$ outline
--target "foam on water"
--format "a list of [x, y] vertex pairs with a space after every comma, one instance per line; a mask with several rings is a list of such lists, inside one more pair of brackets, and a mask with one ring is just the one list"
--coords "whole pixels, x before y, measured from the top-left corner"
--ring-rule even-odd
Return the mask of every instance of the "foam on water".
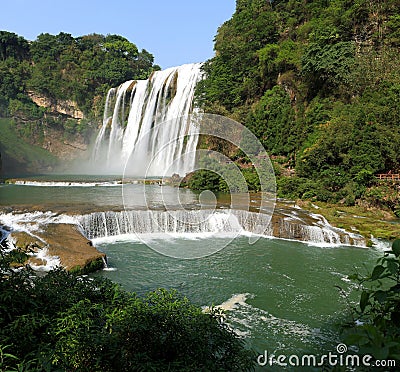
[[238, 307], [240, 305], [245, 305], [246, 301], [251, 295], [248, 293], [244, 293], [240, 294], [236, 294], [232, 295], [232, 297], [227, 300], [219, 305], [215, 307], [220, 308], [226, 311], [231, 311]]
[[35, 254], [31, 254], [32, 256], [34, 255], [36, 259], [41, 260], [42, 260], [47, 263], [43, 265], [42, 265], [35, 263], [30, 263], [30, 265], [34, 270], [47, 272], [61, 266], [60, 260], [58, 256], [51, 256], [49, 253], [47, 248], [45, 248], [38, 250]]
[[[227, 311], [225, 319], [226, 323], [234, 332], [240, 336], [252, 338], [255, 337], [254, 331], [264, 329], [263, 333], [275, 340], [284, 336], [287, 344], [280, 343], [279, 348], [290, 348], [301, 340], [303, 344], [315, 346], [322, 345], [327, 341], [331, 342], [339, 337], [331, 331], [311, 327], [293, 320], [281, 318], [277, 317], [265, 310], [256, 307], [246, 302], [256, 297], [250, 293], [242, 293], [240, 294], [234, 294], [233, 296], [217, 306]], [[207, 306], [204, 311], [207, 311]]]
[[33, 212], [21, 213], [0, 213], [0, 225], [5, 226], [12, 231], [26, 232], [31, 234], [36, 231], [40, 231], [42, 226], [52, 223], [77, 224], [75, 217], [63, 214], [59, 214], [49, 211], [44, 212], [38, 211]]
[[[6, 226], [6, 228], [2, 227], [3, 235], [11, 242], [9, 250], [15, 249], [15, 242], [12, 235], [13, 232], [23, 232], [44, 243], [47, 244], [45, 240], [37, 234], [41, 231], [44, 226], [50, 223], [57, 223], [76, 224], [76, 221], [74, 217], [66, 215], [59, 215], [50, 211], [44, 212], [35, 211], [37, 212], [19, 213], [0, 213], [0, 226]], [[60, 262], [59, 257], [49, 255], [48, 248], [45, 246], [44, 248], [40, 249], [33, 253], [29, 253], [30, 256], [35, 257], [36, 260], [30, 262], [30, 266], [37, 271], [49, 271], [61, 265]], [[39, 264], [39, 262], [44, 262], [44, 264]]]
[[12, 183], [19, 186], [49, 187], [113, 187], [117, 186], [121, 187], [121, 181], [94, 182], [80, 182], [72, 181], [74, 182], [64, 181], [39, 181], [21, 180], [17, 180]]

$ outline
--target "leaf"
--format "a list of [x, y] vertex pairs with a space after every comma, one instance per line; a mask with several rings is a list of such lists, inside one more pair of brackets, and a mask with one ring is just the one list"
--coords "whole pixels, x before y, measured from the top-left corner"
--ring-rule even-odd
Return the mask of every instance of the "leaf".
[[365, 309], [368, 304], [369, 300], [369, 293], [365, 291], [363, 291], [361, 295], [360, 302], [360, 308], [363, 313]]
[[382, 360], [386, 359], [388, 357], [389, 353], [389, 349], [387, 345], [381, 346], [382, 345], [377, 345], [372, 348], [372, 355], [376, 358]]
[[387, 263], [387, 267], [389, 271], [392, 275], [395, 275], [397, 272], [399, 268], [399, 265], [397, 260], [395, 261], [388, 261]]
[[379, 266], [375, 266], [375, 268], [374, 268], [371, 276], [371, 280], [375, 280], [379, 279], [385, 270], [385, 267], [381, 265], [377, 265]]
[[387, 293], [381, 290], [379, 290], [372, 296], [381, 304], [382, 304], [386, 301], [387, 297]]
[[395, 285], [391, 287], [390, 286], [390, 291], [397, 293], [399, 293], [400, 291], [400, 284], [397, 284]]
[[395, 256], [398, 257], [400, 256], [400, 239], [396, 239], [393, 243], [392, 246], [392, 250]]

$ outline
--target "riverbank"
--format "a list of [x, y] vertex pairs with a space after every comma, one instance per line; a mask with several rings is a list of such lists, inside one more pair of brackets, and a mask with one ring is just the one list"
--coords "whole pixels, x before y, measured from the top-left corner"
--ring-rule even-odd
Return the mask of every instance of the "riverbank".
[[363, 236], [367, 239], [367, 245], [371, 247], [373, 243], [372, 239], [379, 239], [392, 241], [400, 236], [400, 219], [395, 216], [392, 212], [372, 207], [352, 206], [347, 206], [335, 204], [297, 200], [296, 205], [310, 212], [322, 215], [333, 226], [344, 229], [351, 232], [357, 233]]

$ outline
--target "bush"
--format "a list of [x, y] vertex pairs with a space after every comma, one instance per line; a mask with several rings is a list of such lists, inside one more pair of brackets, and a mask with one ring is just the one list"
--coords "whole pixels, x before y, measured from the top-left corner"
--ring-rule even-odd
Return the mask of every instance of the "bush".
[[348, 277], [356, 282], [360, 285], [361, 294], [358, 308], [354, 310], [358, 325], [353, 322], [346, 328], [345, 336], [345, 340], [348, 345], [353, 345], [357, 346], [361, 354], [369, 354], [378, 359], [400, 359], [400, 244], [400, 239], [393, 241], [392, 250], [385, 252], [383, 257], [379, 258], [376, 265], [371, 272], [365, 275], [358, 273], [354, 274]]
[[371, 204], [378, 207], [383, 208], [387, 208], [393, 211], [400, 209], [400, 193], [396, 186], [387, 184], [381, 184], [370, 188], [366, 190], [365, 195], [366, 200]]
[[201, 308], [190, 303], [188, 299], [173, 290], [158, 289], [142, 297], [126, 292], [117, 284], [105, 279], [77, 276], [58, 268], [39, 278], [28, 266], [25, 270], [13, 270], [10, 265], [19, 256], [7, 254], [0, 250], [0, 362], [0, 370], [47, 370], [112, 371], [157, 370], [251, 370], [253, 365], [253, 353], [244, 348], [244, 343], [224, 322], [220, 309], [211, 309], [209, 313], [204, 313]]

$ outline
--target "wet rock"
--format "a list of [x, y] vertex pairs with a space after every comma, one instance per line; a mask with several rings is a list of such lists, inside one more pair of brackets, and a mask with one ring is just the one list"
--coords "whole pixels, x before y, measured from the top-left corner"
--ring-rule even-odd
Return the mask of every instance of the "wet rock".
[[75, 225], [69, 224], [47, 224], [42, 231], [36, 233], [37, 237], [24, 232], [12, 232], [11, 238], [15, 247], [20, 249], [27, 254], [32, 254], [28, 261], [29, 264], [36, 266], [45, 266], [47, 262], [45, 257], [35, 257], [41, 250], [46, 250], [46, 255], [52, 257], [59, 257], [60, 265], [67, 270], [82, 273], [89, 273], [103, 268], [106, 261], [106, 255], [98, 251], [89, 240], [84, 237]]
[[104, 253], [99, 252], [91, 243], [91, 241], [85, 238], [78, 229], [77, 226], [69, 224], [48, 224], [46, 229], [42, 234], [48, 244], [48, 250], [50, 255], [59, 257], [62, 266], [68, 270], [84, 273], [91, 272], [103, 268], [106, 257]]
[[38, 238], [31, 235], [25, 232], [13, 232], [11, 236], [15, 247], [21, 250], [26, 253], [32, 252], [36, 252], [40, 249], [41, 249], [45, 248], [46, 244], [46, 243]]

